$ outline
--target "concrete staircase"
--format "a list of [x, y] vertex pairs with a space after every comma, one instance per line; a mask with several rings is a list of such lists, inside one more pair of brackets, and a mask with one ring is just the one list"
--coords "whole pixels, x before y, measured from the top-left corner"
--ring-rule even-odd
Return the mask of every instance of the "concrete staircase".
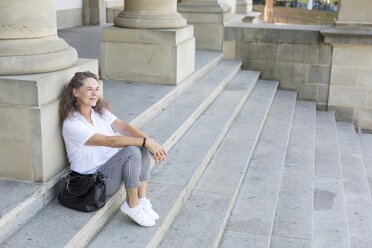
[[260, 80], [258, 71], [240, 71], [241, 62], [223, 60], [221, 53], [197, 51], [196, 72], [177, 87], [113, 81], [104, 81], [104, 94], [111, 102], [114, 113], [142, 129], [161, 143], [170, 151], [167, 161], [162, 165], [153, 168], [148, 195], [161, 218], [153, 228], [141, 228], [117, 210], [126, 196], [123, 189], [108, 199], [106, 206], [95, 213], [82, 213], [61, 207], [55, 198], [61, 173], [45, 184], [38, 184], [0, 180], [1, 200], [0, 239], [2, 247], [214, 247], [288, 248], [292, 247], [337, 248], [345, 247], [360, 248], [372, 248], [372, 203], [370, 190], [372, 182], [372, 136], [365, 134], [356, 134], [351, 123], [336, 123], [333, 112], [316, 112], [315, 103], [296, 100], [296, 92], [279, 90], [278, 82]]

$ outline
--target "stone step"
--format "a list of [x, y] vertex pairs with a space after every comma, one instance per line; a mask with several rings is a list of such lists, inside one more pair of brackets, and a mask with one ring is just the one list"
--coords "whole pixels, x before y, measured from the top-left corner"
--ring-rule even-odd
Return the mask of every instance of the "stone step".
[[[16, 244], [28, 241], [31, 247], [39, 247], [43, 245], [49, 246], [49, 237], [59, 236], [55, 239], [61, 239], [59, 244], [63, 244], [67, 246], [71, 245], [74, 246], [84, 246], [89, 240], [111, 216], [118, 209], [119, 205], [124, 199], [124, 191], [122, 188], [108, 200], [105, 207], [93, 214], [78, 213], [75, 217], [76, 212], [68, 209], [61, 210], [61, 206], [57, 202], [53, 202], [37, 215], [17, 233], [16, 233], [3, 243], [8, 244], [13, 242]], [[34, 227], [42, 224], [44, 220], [44, 215], [52, 216], [54, 225], [62, 225], [69, 219], [75, 219], [80, 215], [89, 216], [86, 218], [80, 218], [78, 222], [74, 225], [76, 229], [72, 228], [70, 230], [64, 231], [62, 236], [57, 230], [50, 230], [48, 235], [45, 235], [47, 230], [37, 229]], [[24, 237], [29, 236], [34, 236], [35, 231], [40, 240], [27, 241]], [[58, 212], [63, 213], [62, 215], [56, 216]], [[72, 214], [66, 214], [70, 212]]]
[[195, 56], [195, 72], [188, 77], [182, 82], [176, 86], [163, 85], [140, 83], [135, 83], [123, 81], [105, 80], [104, 83], [104, 93], [106, 98], [115, 103], [113, 107], [113, 112], [118, 113], [118, 117], [124, 120], [130, 121], [132, 125], [141, 128], [162, 111], [173, 101], [196, 82], [212, 71], [223, 60], [223, 53], [219, 52], [205, 51], [197, 50]]
[[341, 162], [346, 206], [348, 219], [350, 246], [351, 248], [372, 247], [372, 204], [366, 175], [362, 157], [353, 124], [344, 122], [337, 122], [337, 126], [338, 138], [340, 146]]
[[[168, 107], [164, 111], [160, 113], [147, 125], [142, 129], [145, 133], [154, 138], [159, 142], [164, 145], [165, 149], [168, 149], [174, 145], [177, 141], [190, 127], [221, 92], [226, 86], [236, 75], [240, 70], [241, 62], [235, 61], [229, 61], [225, 60], [218, 64], [217, 67], [187, 90], [180, 96]], [[259, 74], [258, 72], [252, 72], [245, 76], [248, 81], [257, 81]]]
[[132, 222], [129, 218], [125, 216], [119, 211], [90, 244], [89, 247], [101, 247], [105, 245], [111, 247], [126, 246], [147, 247], [156, 247], [169, 228], [180, 209], [189, 196], [191, 192], [231, 125], [236, 116], [247, 98], [255, 83], [247, 81], [247, 72], [241, 71], [238, 75], [226, 88], [221, 94], [174, 147], [170, 153], [166, 165], [157, 167], [153, 170], [149, 185], [150, 192], [148, 194], [152, 201], [154, 207], [159, 213], [161, 217], [157, 222], [156, 226], [151, 228], [142, 228]]
[[341, 167], [340, 155], [337, 134], [335, 116], [334, 112], [323, 112], [317, 111], [316, 139], [315, 160], [314, 195], [313, 230], [313, 248], [349, 248], [348, 226]]
[[313, 184], [314, 164], [315, 142], [316, 114], [316, 106], [314, 102], [304, 101], [297, 101], [293, 120], [291, 133], [284, 166], [282, 176], [280, 189], [271, 237], [271, 242], [270, 247], [278, 247], [279, 243], [283, 247], [310, 247], [312, 236], [312, 221], [314, 185]]
[[365, 167], [365, 170], [367, 177], [369, 188], [371, 195], [371, 199], [372, 197], [372, 154], [371, 150], [372, 146], [372, 134], [362, 133], [358, 133], [357, 135], [362, 154]]
[[259, 81], [251, 95], [248, 99], [215, 155], [200, 179], [191, 196], [184, 205], [169, 230], [165, 235], [161, 242], [160, 247], [217, 247], [221, 238], [223, 231], [248, 167], [249, 162], [276, 91], [278, 82]]
[[[181, 84], [177, 86], [156, 85], [124, 82], [120, 81], [104, 81], [105, 98], [110, 99], [114, 112], [118, 117], [128, 121], [133, 125], [140, 128], [161, 112], [179, 96], [193, 85], [195, 81], [199, 80], [214, 69], [222, 60], [223, 54], [219, 52], [200, 51], [196, 51], [195, 72]], [[49, 203], [56, 195], [59, 189], [57, 184], [62, 176], [67, 170], [67, 168], [56, 175], [54, 178], [43, 184], [37, 183], [29, 183], [0, 179], [0, 190], [5, 193], [0, 196], [1, 203], [0, 210], [1, 215], [0, 224], [0, 243], [15, 231]]]
[[296, 99], [296, 92], [284, 91], [278, 90], [267, 119], [249, 165], [248, 171], [245, 178], [238, 195], [237, 200], [227, 223], [221, 242], [220, 247], [268, 247], [272, 230], [281, 179], [290, 134]]

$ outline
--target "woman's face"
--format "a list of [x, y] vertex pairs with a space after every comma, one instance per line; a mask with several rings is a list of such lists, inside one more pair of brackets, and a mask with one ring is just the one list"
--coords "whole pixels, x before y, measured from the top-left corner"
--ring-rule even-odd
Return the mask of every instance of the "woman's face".
[[85, 79], [82, 86], [78, 89], [74, 89], [73, 92], [74, 95], [77, 99], [77, 103], [78, 102], [81, 108], [88, 107], [94, 107], [96, 104], [98, 100], [100, 94], [100, 90], [99, 85], [96, 79], [92, 78], [89, 78]]

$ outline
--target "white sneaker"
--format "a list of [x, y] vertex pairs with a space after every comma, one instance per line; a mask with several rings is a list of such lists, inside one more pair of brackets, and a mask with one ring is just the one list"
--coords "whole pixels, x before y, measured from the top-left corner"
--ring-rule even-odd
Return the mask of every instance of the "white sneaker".
[[154, 220], [158, 220], [159, 219], [159, 215], [152, 209], [152, 205], [149, 199], [145, 198], [143, 198], [139, 199], [140, 206], [141, 205], [142, 205], [145, 212], [146, 213]]
[[150, 226], [154, 226], [157, 223], [146, 213], [145, 212], [143, 206], [139, 204], [139, 205], [133, 208], [130, 208], [127, 203], [126, 200], [120, 207], [120, 209], [123, 213], [127, 215], [134, 221], [141, 226], [150, 227]]

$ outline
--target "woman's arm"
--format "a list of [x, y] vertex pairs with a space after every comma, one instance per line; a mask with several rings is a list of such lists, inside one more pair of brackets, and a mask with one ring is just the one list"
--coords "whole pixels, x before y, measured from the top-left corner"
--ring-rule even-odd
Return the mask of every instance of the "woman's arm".
[[161, 162], [165, 160], [167, 153], [162, 146], [153, 139], [147, 136], [141, 131], [138, 129], [119, 119], [116, 119], [112, 124], [113, 130], [124, 135], [122, 136], [107, 136], [97, 133], [90, 137], [86, 143], [86, 145], [92, 145], [113, 147], [117, 148], [122, 147], [133, 145], [134, 146], [142, 146], [144, 143], [145, 138], [145, 146], [149, 151], [156, 162]]

